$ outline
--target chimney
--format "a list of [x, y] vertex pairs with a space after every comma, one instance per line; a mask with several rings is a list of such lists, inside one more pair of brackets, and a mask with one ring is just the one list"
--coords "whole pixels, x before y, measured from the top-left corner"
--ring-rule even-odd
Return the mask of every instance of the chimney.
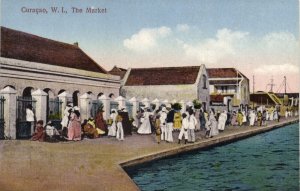
[[73, 43], [73, 45], [79, 47], [79, 43], [78, 42], [74, 42], [76, 43]]

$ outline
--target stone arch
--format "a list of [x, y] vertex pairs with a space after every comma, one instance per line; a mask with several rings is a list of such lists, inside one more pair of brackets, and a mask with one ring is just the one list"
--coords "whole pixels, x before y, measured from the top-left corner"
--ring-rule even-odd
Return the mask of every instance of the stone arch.
[[78, 106], [79, 104], [79, 92], [80, 94], [79, 90], [75, 90], [77, 91], [74, 91], [72, 95], [73, 101], [73, 106]]
[[2, 88], [10, 87], [16, 90], [15, 86], [11, 85], [6, 85]]
[[101, 92], [97, 95], [97, 99], [98, 99], [103, 95], [105, 94]]
[[31, 93], [35, 90], [34, 89], [33, 87], [28, 87], [24, 88], [24, 89], [22, 93], [22, 96], [25, 97], [32, 97]]
[[113, 99], [115, 98], [115, 95], [112, 93], [111, 94], [110, 92], [109, 97]]
[[89, 94], [91, 96], [92, 100], [94, 100], [98, 97], [94, 94], [92, 93], [94, 92], [89, 91], [86, 93]]
[[46, 88], [42, 90], [46, 93], [47, 93], [49, 98], [54, 98], [55, 96], [55, 94], [53, 90], [49, 88]]
[[58, 95], [66, 91], [65, 89], [62, 89], [58, 91]]

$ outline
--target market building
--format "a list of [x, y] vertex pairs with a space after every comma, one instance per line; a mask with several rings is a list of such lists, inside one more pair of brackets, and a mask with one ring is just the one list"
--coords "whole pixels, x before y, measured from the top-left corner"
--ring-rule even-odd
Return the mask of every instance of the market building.
[[78, 43], [69, 44], [41, 37], [12, 29], [1, 27], [1, 40], [0, 75], [1, 85], [0, 89], [10, 86], [16, 90], [18, 96], [30, 97], [34, 90], [40, 89], [49, 94], [50, 97], [55, 97], [64, 92], [71, 94], [74, 105], [78, 104], [79, 96], [85, 93], [89, 94], [95, 99], [100, 96], [113, 94], [117, 97], [119, 95], [120, 81], [119, 77], [110, 74], [103, 68], [99, 65], [82, 50], [79, 47]]

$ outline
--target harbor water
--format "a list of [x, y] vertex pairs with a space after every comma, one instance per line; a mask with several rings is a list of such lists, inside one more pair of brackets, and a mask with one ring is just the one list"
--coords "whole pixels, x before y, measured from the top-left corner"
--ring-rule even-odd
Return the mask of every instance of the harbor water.
[[239, 141], [225, 145], [205, 150], [196, 151], [192, 153], [183, 154], [170, 158], [163, 159], [144, 164], [130, 169], [125, 169], [130, 176], [141, 189], [146, 191], [161, 190], [220, 190], [259, 190], [282, 191], [286, 190], [291, 191], [299, 191], [299, 124], [295, 123], [266, 133], [261, 134]]

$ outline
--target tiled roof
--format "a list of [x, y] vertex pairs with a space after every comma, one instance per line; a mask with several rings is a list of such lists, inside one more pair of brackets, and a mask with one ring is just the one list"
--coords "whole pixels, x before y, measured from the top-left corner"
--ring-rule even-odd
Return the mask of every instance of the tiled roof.
[[172, 67], [150, 68], [132, 68], [125, 84], [127, 86], [131, 86], [152, 85], [172, 85], [189, 84], [193, 84], [196, 82], [197, 78], [200, 68], [200, 66], [188, 66], [186, 67]]
[[242, 76], [248, 79], [247, 77], [240, 72], [239, 72], [234, 68], [208, 68], [207, 71], [210, 79], [211, 78], [233, 78], [242, 77]]
[[41, 37], [23, 32], [3, 27], [1, 27], [1, 57], [16, 59], [47, 64], [78, 69], [96, 72], [107, 73], [105, 69], [100, 66], [92, 59], [81, 50], [77, 45], [73, 45]]
[[209, 84], [214, 85], [228, 85], [232, 84], [236, 85], [237, 84], [237, 80], [209, 80]]
[[116, 75], [121, 77], [122, 80], [125, 75], [127, 71], [127, 69], [122, 68], [115, 66], [109, 71], [109, 74]]

